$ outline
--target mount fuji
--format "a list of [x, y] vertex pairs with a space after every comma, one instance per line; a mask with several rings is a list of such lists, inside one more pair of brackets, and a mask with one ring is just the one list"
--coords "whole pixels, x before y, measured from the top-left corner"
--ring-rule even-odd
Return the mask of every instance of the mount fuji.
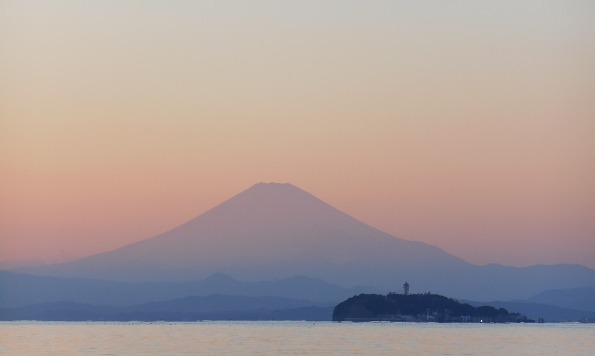
[[75, 277], [130, 282], [176, 282], [202, 279], [216, 273], [222, 273], [244, 281], [272, 280], [298, 276], [316, 278], [344, 286], [364, 285], [389, 291], [398, 290], [406, 280], [415, 292], [435, 292], [459, 298], [479, 300], [518, 299], [527, 298], [546, 290], [595, 286], [595, 271], [579, 265], [541, 265], [519, 268], [496, 265], [473, 265], [438, 248], [424, 243], [401, 239], [367, 225], [334, 208], [312, 195], [290, 184], [259, 183], [195, 218], [160, 235], [107, 252], [66, 263], [19, 270], [24, 273], [60, 277]]

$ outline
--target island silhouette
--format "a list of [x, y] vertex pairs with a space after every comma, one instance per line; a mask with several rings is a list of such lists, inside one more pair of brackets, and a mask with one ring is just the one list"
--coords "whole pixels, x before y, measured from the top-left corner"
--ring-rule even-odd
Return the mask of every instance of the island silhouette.
[[438, 322], [442, 323], [451, 322], [496, 323], [506, 323], [535, 322], [520, 313], [512, 313], [503, 308], [497, 308], [490, 306], [483, 306], [475, 307], [438, 294], [427, 293], [421, 294], [409, 294], [409, 285], [407, 281], [403, 286], [403, 295], [392, 292], [386, 295], [372, 294], [361, 294], [350, 298], [340, 303], [334, 308], [332, 320], [340, 322], [344, 321], [361, 322], [380, 321], [403, 322]]

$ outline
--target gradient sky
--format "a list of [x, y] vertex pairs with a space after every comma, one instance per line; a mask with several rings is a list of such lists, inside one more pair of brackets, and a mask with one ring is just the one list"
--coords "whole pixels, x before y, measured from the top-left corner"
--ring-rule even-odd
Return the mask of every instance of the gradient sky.
[[259, 181], [290, 182], [362, 221], [402, 238], [427, 242], [474, 263], [499, 263], [521, 266], [539, 263], [578, 263], [595, 267], [595, 1], [220, 1], [53, 1], [0, 0], [0, 262], [45, 263], [71, 260], [147, 238], [194, 217]]

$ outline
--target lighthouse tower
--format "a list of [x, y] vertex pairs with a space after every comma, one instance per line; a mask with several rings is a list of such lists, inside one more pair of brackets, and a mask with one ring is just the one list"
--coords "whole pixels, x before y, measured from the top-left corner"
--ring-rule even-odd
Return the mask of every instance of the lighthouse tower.
[[403, 285], [403, 295], [408, 295], [409, 293], [409, 286], [408, 282], [405, 282]]

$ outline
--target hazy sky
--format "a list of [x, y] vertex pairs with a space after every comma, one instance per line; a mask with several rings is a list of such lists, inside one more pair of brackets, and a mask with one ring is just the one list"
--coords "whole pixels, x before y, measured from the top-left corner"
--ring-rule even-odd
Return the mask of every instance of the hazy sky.
[[302, 1], [52, 1], [0, 0], [0, 261], [51, 262], [71, 260], [152, 236], [198, 215], [258, 181], [291, 182], [358, 219], [400, 237], [431, 243], [471, 262], [522, 265], [541, 263], [579, 263], [595, 268], [595, 1], [552, 1]]

